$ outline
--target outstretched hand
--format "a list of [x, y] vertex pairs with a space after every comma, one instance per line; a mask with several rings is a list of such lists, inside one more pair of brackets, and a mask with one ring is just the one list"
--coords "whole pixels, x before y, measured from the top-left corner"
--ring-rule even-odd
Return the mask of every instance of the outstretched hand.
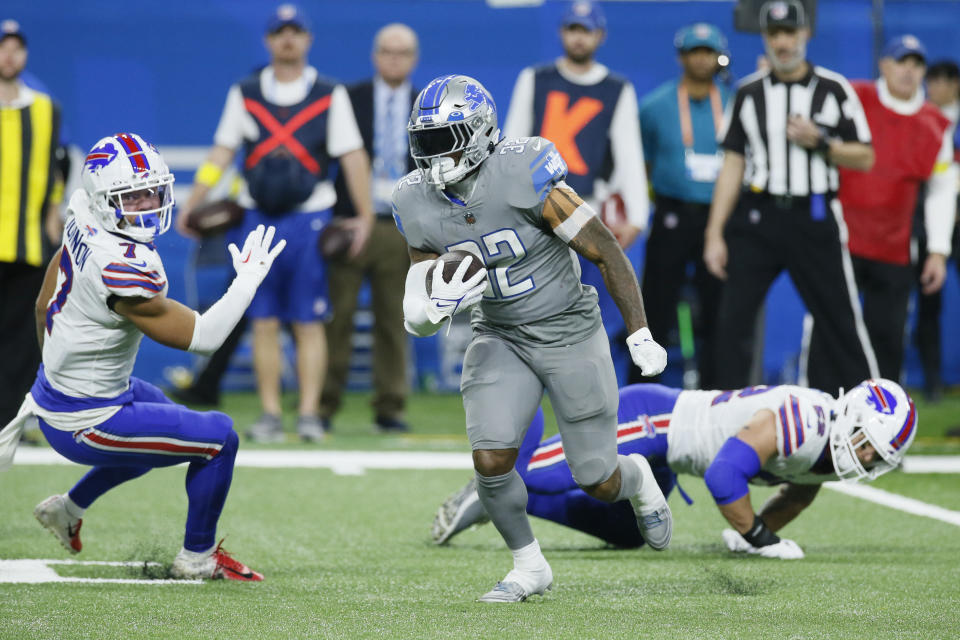
[[286, 245], [286, 240], [282, 239], [270, 248], [276, 230], [274, 226], [265, 227], [259, 224], [254, 230], [249, 233], [241, 250], [233, 243], [228, 244], [228, 250], [232, 258], [233, 266], [239, 276], [249, 274], [257, 278], [258, 285], [265, 277], [269, 271], [274, 260]]

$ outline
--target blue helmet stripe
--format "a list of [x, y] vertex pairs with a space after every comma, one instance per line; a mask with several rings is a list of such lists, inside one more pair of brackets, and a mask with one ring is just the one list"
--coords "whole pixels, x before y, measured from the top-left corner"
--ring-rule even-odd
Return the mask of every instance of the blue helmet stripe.
[[431, 82], [429, 86], [424, 91], [419, 105], [421, 109], [436, 109], [439, 105], [440, 98], [443, 90], [456, 75], [453, 74], [440, 77]]

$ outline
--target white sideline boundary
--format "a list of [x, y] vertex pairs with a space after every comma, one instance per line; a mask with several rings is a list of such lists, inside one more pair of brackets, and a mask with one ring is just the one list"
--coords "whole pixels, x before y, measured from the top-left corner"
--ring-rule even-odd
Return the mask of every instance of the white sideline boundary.
[[157, 585], [194, 585], [203, 584], [204, 580], [194, 579], [177, 580], [171, 579], [137, 579], [115, 578], [92, 578], [60, 576], [50, 565], [99, 566], [124, 567], [160, 566], [160, 564], [149, 562], [87, 561], [44, 559], [15, 559], [13, 560], [0, 560], [0, 583], [75, 583], [98, 584], [131, 584], [152, 586]]
[[941, 507], [865, 485], [834, 482], [829, 482], [822, 485], [827, 488], [841, 493], [912, 514], [927, 517], [958, 526], [960, 526], [960, 512], [951, 510]]
[[[363, 475], [368, 469], [447, 470], [473, 470], [472, 458], [470, 453], [444, 452], [317, 450], [254, 450], [238, 452], [236, 466], [259, 468], [326, 468], [339, 475]], [[960, 512], [948, 509], [864, 485], [829, 482], [823, 486], [835, 491], [909, 513], [931, 518], [960, 527]], [[903, 471], [907, 473], [960, 473], [960, 456], [911, 456], [905, 458]], [[74, 465], [52, 449], [19, 447], [14, 461], [15, 465]]]
[[[323, 450], [246, 450], [240, 449], [235, 466], [263, 468], [326, 468], [343, 475], [356, 475], [364, 473], [365, 469], [468, 470], [473, 469], [471, 454], [456, 452]], [[903, 473], [960, 473], [960, 456], [907, 456], [904, 461]], [[74, 464], [48, 447], [22, 447], [17, 448], [14, 465], [69, 465]]]

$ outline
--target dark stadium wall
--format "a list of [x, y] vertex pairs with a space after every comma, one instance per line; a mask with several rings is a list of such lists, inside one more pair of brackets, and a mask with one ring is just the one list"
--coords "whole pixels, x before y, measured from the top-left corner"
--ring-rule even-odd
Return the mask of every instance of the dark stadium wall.
[[[106, 133], [132, 129], [160, 146], [206, 147], [211, 141], [229, 84], [267, 61], [262, 41], [266, 19], [275, 4], [261, 0], [167, 0], [162, 3], [131, 3], [106, 0], [4, 0], [0, 17], [19, 20], [31, 46], [28, 67], [60, 101], [71, 142], [84, 149]], [[371, 40], [379, 25], [399, 20], [412, 26], [421, 37], [421, 59], [413, 80], [421, 86], [441, 73], [458, 72], [476, 76], [490, 89], [505, 115], [515, 75], [527, 64], [551, 60], [561, 53], [556, 28], [565, 3], [549, 1], [538, 7], [493, 8], [481, 0], [305, 0], [300, 3], [314, 21], [315, 41], [309, 60], [323, 73], [347, 83], [369, 76]], [[640, 96], [679, 72], [671, 38], [678, 27], [700, 20], [716, 23], [729, 37], [732, 81], [753, 71], [762, 46], [758, 35], [733, 32], [733, 2], [604, 2], [610, 32], [598, 59], [632, 79]], [[827, 0], [817, 4], [817, 33], [809, 47], [810, 60], [854, 78], [875, 76], [874, 3], [869, 0]], [[955, 35], [960, 27], [960, 0], [893, 2], [883, 2], [882, 37], [911, 32], [924, 41], [932, 57], [960, 57]], [[787, 279], [777, 283], [769, 305], [765, 375], [773, 381], [798, 350], [802, 310]], [[184, 299], [183, 267], [192, 245], [172, 232], [160, 239], [174, 297]], [[135, 372], [152, 381], [160, 381], [164, 365], [190, 362], [190, 357], [146, 343]], [[960, 383], [960, 334], [944, 332], [946, 381]], [[951, 271], [945, 302], [946, 317], [960, 317], [960, 296], [955, 271]], [[192, 166], [175, 166], [181, 190], [192, 182]], [[916, 355], [910, 353], [908, 382], [919, 382]]]

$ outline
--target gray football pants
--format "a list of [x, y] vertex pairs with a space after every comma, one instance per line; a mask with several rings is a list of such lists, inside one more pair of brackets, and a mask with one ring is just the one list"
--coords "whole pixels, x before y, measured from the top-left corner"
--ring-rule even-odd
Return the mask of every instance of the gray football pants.
[[607, 480], [617, 468], [616, 432], [618, 401], [618, 389], [606, 334], [601, 328], [589, 338], [577, 344], [557, 346], [533, 346], [515, 343], [486, 331], [475, 335], [465, 354], [461, 387], [466, 416], [467, 432], [473, 450], [518, 448], [541, 401], [544, 388], [549, 393], [557, 420], [567, 460], [575, 480], [582, 486], [592, 486]]

